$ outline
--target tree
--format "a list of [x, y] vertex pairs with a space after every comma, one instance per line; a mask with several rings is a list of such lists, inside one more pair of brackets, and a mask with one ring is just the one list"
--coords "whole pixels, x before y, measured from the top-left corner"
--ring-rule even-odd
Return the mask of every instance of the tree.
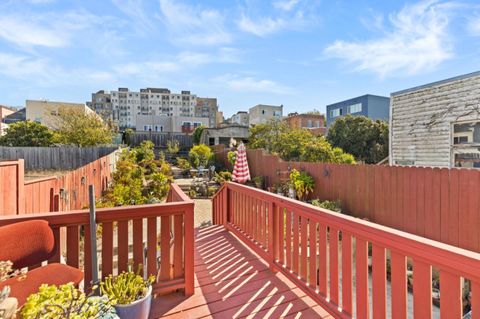
[[342, 149], [333, 147], [323, 136], [315, 136], [307, 129], [291, 129], [284, 123], [276, 121], [272, 121], [267, 123], [254, 126], [250, 129], [249, 144], [249, 148], [262, 148], [273, 154], [280, 156], [283, 160], [292, 161], [321, 162], [355, 164], [355, 160], [353, 156], [344, 152]]
[[338, 147], [354, 156], [358, 160], [370, 164], [376, 163], [388, 156], [388, 124], [383, 121], [374, 121], [364, 116], [355, 116], [347, 115], [336, 120], [330, 127], [328, 131], [327, 139], [334, 147]]
[[113, 138], [113, 131], [96, 113], [85, 113], [82, 111], [64, 109], [59, 111], [58, 115], [55, 118], [57, 128], [57, 138], [59, 143], [64, 144], [68, 144], [80, 146], [93, 146], [111, 143]]
[[189, 151], [189, 155], [190, 163], [191, 163], [193, 167], [197, 168], [201, 166], [205, 168], [206, 167], [208, 166], [211, 161], [213, 157], [213, 154], [211, 150], [207, 145], [203, 144], [199, 144], [192, 147], [193, 148]]
[[193, 143], [196, 145], [200, 144], [200, 140], [201, 136], [202, 133], [205, 128], [205, 126], [201, 125], [194, 130], [193, 135]]
[[12, 146], [39, 147], [44, 147], [51, 146], [54, 142], [54, 133], [49, 129], [45, 126], [39, 123], [26, 120], [28, 121], [14, 123], [9, 125], [9, 127], [4, 131], [6, 132], [4, 136], [0, 137], [0, 145], [7, 146]]

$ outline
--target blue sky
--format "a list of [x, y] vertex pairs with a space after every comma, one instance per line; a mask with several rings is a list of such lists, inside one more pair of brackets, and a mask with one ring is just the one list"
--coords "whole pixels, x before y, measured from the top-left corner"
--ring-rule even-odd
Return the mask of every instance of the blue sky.
[[144, 87], [168, 87], [174, 91], [189, 90], [200, 96], [217, 97], [221, 109], [228, 115], [260, 103], [285, 105], [284, 112], [318, 110], [325, 111], [325, 105], [367, 93], [381, 95], [442, 79], [480, 70], [480, 2], [476, 0], [455, 1], [313, 0], [234, 0], [230, 1], [142, 0], [4, 0], [0, 2], [0, 104], [23, 106], [26, 99], [45, 99], [81, 102], [89, 100], [92, 92], [102, 89], [111, 90], [121, 86], [137, 90]]

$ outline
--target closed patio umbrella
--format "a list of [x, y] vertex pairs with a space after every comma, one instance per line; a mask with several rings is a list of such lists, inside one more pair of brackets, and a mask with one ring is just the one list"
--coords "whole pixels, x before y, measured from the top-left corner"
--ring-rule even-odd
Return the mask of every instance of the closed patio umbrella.
[[250, 180], [250, 176], [248, 164], [246, 151], [245, 147], [243, 143], [240, 143], [240, 144], [237, 150], [237, 155], [232, 176], [233, 181], [240, 183], [244, 183], [249, 180]]

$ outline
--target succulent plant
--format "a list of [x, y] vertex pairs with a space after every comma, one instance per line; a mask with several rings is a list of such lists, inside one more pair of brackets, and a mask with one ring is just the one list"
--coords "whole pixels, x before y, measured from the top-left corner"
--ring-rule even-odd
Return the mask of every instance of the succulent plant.
[[155, 276], [151, 276], [146, 280], [141, 276], [132, 272], [123, 272], [117, 276], [108, 275], [100, 284], [101, 293], [108, 297], [110, 303], [114, 305], [120, 304], [122, 305], [129, 304], [144, 297], [147, 293], [148, 289], [155, 280]]

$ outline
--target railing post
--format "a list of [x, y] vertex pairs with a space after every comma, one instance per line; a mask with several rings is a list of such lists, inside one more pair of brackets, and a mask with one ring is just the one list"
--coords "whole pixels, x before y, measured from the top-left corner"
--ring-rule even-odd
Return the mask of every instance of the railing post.
[[185, 212], [184, 222], [185, 242], [184, 260], [185, 274], [185, 295], [189, 296], [194, 294], [194, 204], [192, 203], [189, 208]]
[[268, 247], [269, 263], [269, 267], [271, 271], [275, 271], [274, 267], [273, 266], [275, 262], [275, 247], [279, 244], [275, 241], [277, 229], [274, 227], [275, 223], [275, 219], [276, 217], [274, 213], [275, 205], [273, 201], [272, 200], [269, 204], [268, 210]]
[[222, 222], [224, 227], [226, 227], [229, 221], [230, 210], [231, 204], [229, 200], [228, 191], [229, 189], [228, 184], [227, 184], [223, 192], [224, 192], [223, 196], [224, 196], [222, 211]]

